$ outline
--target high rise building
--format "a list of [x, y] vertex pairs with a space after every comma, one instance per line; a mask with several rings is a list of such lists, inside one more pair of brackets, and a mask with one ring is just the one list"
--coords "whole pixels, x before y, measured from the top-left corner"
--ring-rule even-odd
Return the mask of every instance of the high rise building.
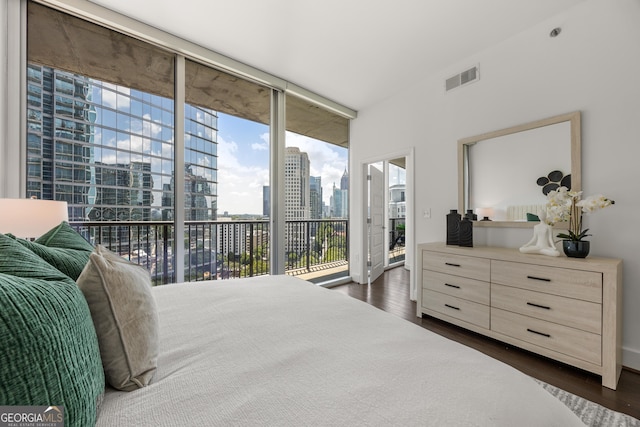
[[294, 220], [309, 219], [311, 214], [310, 193], [310, 162], [307, 153], [301, 151], [296, 147], [287, 147], [285, 151], [285, 220]]
[[349, 175], [345, 167], [345, 170], [340, 181], [340, 188], [336, 187], [335, 182], [334, 182], [330, 199], [330, 216], [333, 218], [348, 218], [348, 199], [349, 179]]
[[323, 205], [322, 207], [323, 199], [323, 193], [322, 188], [321, 177], [315, 177], [311, 176], [310, 179], [310, 219], [321, 219], [323, 216]]
[[298, 258], [304, 252], [308, 244], [305, 234], [300, 227], [301, 223], [298, 221], [310, 219], [311, 214], [310, 189], [310, 162], [307, 153], [301, 151], [296, 147], [286, 147], [285, 152], [285, 221], [297, 221], [293, 228], [288, 225], [285, 229], [285, 250], [288, 257]]
[[334, 182], [332, 191], [331, 202], [331, 217], [336, 218], [348, 218], [348, 190], [344, 189], [337, 188]]
[[[27, 197], [68, 201], [70, 221], [97, 220], [141, 220], [173, 218], [174, 142], [174, 101], [171, 99], [56, 69], [31, 63], [27, 67]], [[212, 110], [190, 105], [185, 107], [185, 144], [185, 219], [216, 219], [216, 139], [217, 113]]]
[[263, 186], [263, 216], [265, 217], [269, 217], [270, 215], [270, 186]]
[[340, 185], [340, 189], [343, 190], [349, 190], [349, 175], [346, 168], [341, 178]]
[[389, 187], [389, 218], [405, 218], [406, 216], [405, 184], [396, 184]]

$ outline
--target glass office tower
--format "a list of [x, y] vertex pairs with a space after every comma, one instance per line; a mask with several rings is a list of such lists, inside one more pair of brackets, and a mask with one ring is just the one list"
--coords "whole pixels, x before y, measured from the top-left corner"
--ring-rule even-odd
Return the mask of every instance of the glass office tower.
[[[75, 74], [34, 64], [28, 64], [27, 113], [27, 197], [68, 201], [70, 221], [130, 221], [171, 220], [174, 216], [174, 101], [171, 99]], [[217, 113], [209, 109], [185, 105], [185, 168], [181, 171], [185, 177], [185, 219], [190, 220], [216, 220], [217, 174]]]

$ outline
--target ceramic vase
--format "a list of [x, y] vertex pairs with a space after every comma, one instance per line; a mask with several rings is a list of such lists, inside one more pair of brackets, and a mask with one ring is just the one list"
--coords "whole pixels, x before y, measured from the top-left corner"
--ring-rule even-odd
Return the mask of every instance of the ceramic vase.
[[585, 258], [588, 256], [590, 249], [590, 241], [581, 241], [563, 240], [563, 251], [567, 257], [580, 258]]

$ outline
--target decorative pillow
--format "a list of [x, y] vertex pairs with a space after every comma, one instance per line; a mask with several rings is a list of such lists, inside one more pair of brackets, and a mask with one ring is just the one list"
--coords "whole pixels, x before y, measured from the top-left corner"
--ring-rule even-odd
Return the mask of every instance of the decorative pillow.
[[72, 280], [11, 238], [0, 233], [0, 405], [6, 406], [21, 405], [64, 405], [66, 426], [87, 426], [95, 424], [97, 404], [104, 391], [105, 382], [96, 334], [85, 298]]
[[535, 214], [531, 213], [527, 213], [526, 216], [527, 221], [540, 221], [539, 216]]
[[120, 390], [130, 391], [149, 385], [157, 366], [158, 344], [158, 321], [155, 301], [151, 293], [151, 280], [147, 270], [109, 251], [101, 245], [97, 245], [77, 283], [88, 303], [97, 333], [106, 378], [110, 385]]
[[62, 222], [44, 235], [32, 242], [24, 239], [16, 238], [16, 241], [29, 249], [48, 263], [67, 275], [74, 280], [78, 278], [84, 267], [88, 261], [90, 255], [94, 247], [79, 234], [66, 222]]

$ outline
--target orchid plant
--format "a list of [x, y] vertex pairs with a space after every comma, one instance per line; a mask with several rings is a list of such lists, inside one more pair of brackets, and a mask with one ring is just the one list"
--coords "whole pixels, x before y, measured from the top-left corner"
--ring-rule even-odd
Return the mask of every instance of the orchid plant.
[[583, 213], [591, 213], [608, 206], [615, 204], [616, 202], [599, 194], [582, 199], [582, 192], [570, 191], [565, 187], [560, 187], [556, 190], [550, 191], [547, 195], [547, 216], [546, 221], [549, 225], [568, 220], [569, 226], [567, 233], [558, 233], [557, 237], [565, 240], [580, 241], [589, 236], [588, 229], [582, 229], [582, 217]]

